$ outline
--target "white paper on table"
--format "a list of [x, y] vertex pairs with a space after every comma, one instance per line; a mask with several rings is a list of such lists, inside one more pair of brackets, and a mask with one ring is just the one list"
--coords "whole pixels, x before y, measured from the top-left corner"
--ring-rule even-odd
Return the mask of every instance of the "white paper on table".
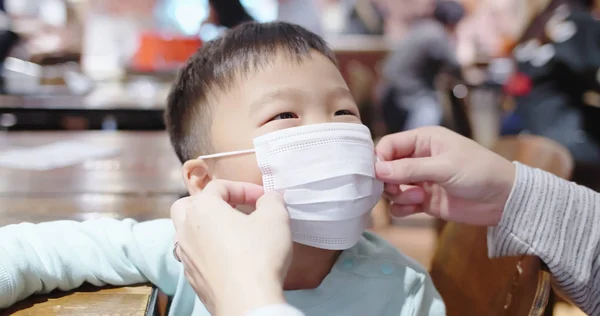
[[87, 160], [101, 158], [113, 155], [120, 151], [116, 148], [108, 147], [76, 141], [63, 141], [35, 147], [10, 149], [6, 151], [0, 152], [0, 167], [31, 170], [48, 170], [56, 168], [60, 168], [77, 164]]

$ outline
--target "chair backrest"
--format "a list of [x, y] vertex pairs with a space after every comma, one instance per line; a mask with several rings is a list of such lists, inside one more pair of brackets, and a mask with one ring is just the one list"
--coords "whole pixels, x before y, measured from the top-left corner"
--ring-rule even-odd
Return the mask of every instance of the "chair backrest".
[[[551, 288], [551, 276], [539, 258], [530, 256], [493, 259], [488, 259], [487, 244], [487, 228], [453, 223], [447, 223], [441, 235], [431, 268], [431, 275], [435, 284], [447, 306], [447, 316], [475, 315], [498, 316], [536, 316], [544, 314]], [[495, 151], [510, 160], [516, 161], [551, 172], [564, 178], [569, 178], [573, 168], [573, 161], [569, 153], [563, 146], [545, 138], [527, 135], [501, 138], [495, 147]]]
[[497, 153], [506, 158], [513, 161], [518, 161], [527, 165], [544, 170], [562, 178], [567, 179], [571, 178], [574, 166], [574, 161], [569, 151], [562, 145], [550, 139], [538, 136], [530, 135], [524, 135], [502, 137], [496, 144], [493, 149]]

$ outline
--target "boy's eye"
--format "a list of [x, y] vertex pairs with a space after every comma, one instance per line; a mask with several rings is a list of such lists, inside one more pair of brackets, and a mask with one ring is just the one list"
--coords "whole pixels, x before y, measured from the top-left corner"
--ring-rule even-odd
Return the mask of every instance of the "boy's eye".
[[276, 120], [295, 119], [299, 117], [295, 114], [291, 112], [284, 112], [274, 116], [271, 120], [271, 121]]
[[348, 110], [339, 110], [335, 112], [334, 115], [337, 116], [349, 115], [356, 116], [352, 111]]

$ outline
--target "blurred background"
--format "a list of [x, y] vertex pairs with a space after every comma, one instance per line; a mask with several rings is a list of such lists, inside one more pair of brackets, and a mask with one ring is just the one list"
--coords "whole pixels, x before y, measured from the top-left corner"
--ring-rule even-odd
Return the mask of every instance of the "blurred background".
[[[217, 37], [226, 29], [250, 20], [262, 22], [281, 20], [299, 24], [326, 38], [337, 56], [341, 70], [375, 139], [389, 133], [427, 125], [444, 125], [510, 158], [553, 170], [566, 170], [564, 177], [600, 191], [600, 26], [598, 19], [600, 1], [568, 0], [463, 0], [459, 2], [427, 0], [0, 0], [0, 212], [4, 220], [0, 225], [23, 220], [36, 221], [67, 218], [80, 220], [105, 216], [144, 219], [167, 216], [170, 203], [184, 193], [177, 162], [168, 144], [162, 117], [168, 90], [178, 68], [205, 42]], [[431, 268], [443, 225], [425, 216], [393, 221], [380, 212], [375, 214], [373, 227], [395, 245], [427, 267]], [[558, 315], [576, 315], [580, 312], [558, 299], [551, 299], [550, 311]]]

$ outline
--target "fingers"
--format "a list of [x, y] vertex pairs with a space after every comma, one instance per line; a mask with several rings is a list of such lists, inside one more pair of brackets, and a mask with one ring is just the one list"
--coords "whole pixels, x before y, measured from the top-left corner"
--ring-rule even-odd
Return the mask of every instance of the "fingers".
[[422, 182], [432, 182], [441, 183], [446, 181], [453, 176], [453, 168], [446, 159], [438, 157], [428, 157], [424, 158], [408, 158], [391, 161], [378, 161], [376, 164], [376, 172], [377, 178], [387, 183], [394, 184], [408, 184]]
[[401, 191], [400, 186], [396, 184], [389, 183], [385, 183], [384, 186], [384, 193], [386, 193], [390, 195], [396, 195], [400, 193]]
[[214, 195], [231, 205], [255, 205], [258, 199], [263, 195], [264, 191], [262, 186], [250, 183], [229, 181], [225, 180], [214, 180], [209, 183], [202, 192], [203, 195], [207, 194]]
[[415, 214], [421, 212], [421, 207], [417, 205], [408, 205], [392, 204], [390, 207], [390, 212], [393, 217], [404, 217]]
[[375, 150], [378, 157], [385, 161], [389, 161], [411, 157], [426, 157], [431, 155], [432, 138], [436, 136], [436, 139], [440, 139], [440, 134], [442, 139], [451, 139], [459, 134], [451, 135], [454, 133], [444, 127], [432, 126], [430, 127], [424, 127], [385, 136], [378, 143]]
[[413, 130], [384, 136], [377, 144], [375, 151], [377, 156], [384, 161], [389, 161], [409, 157], [413, 154], [417, 145], [418, 134]]
[[270, 191], [265, 193], [261, 198], [259, 198], [256, 204], [256, 210], [250, 216], [257, 218], [258, 217], [265, 218], [265, 220], [272, 220], [280, 222], [289, 222], [289, 214], [286, 207], [282, 196], [278, 192], [274, 191]]
[[394, 186], [398, 189], [397, 193], [391, 193], [386, 190], [384, 194], [387, 199], [392, 202], [396, 204], [408, 205], [413, 204], [419, 204], [424, 203], [426, 198], [426, 194], [425, 189], [419, 186], [408, 186], [404, 185], [400, 186], [396, 185]]
[[[385, 196], [391, 203], [390, 210], [391, 215], [395, 217], [403, 217], [414, 214], [421, 211], [421, 204], [425, 202], [426, 196], [425, 189], [419, 186], [397, 185], [387, 185], [386, 189]], [[390, 193], [388, 188], [397, 193]]]

